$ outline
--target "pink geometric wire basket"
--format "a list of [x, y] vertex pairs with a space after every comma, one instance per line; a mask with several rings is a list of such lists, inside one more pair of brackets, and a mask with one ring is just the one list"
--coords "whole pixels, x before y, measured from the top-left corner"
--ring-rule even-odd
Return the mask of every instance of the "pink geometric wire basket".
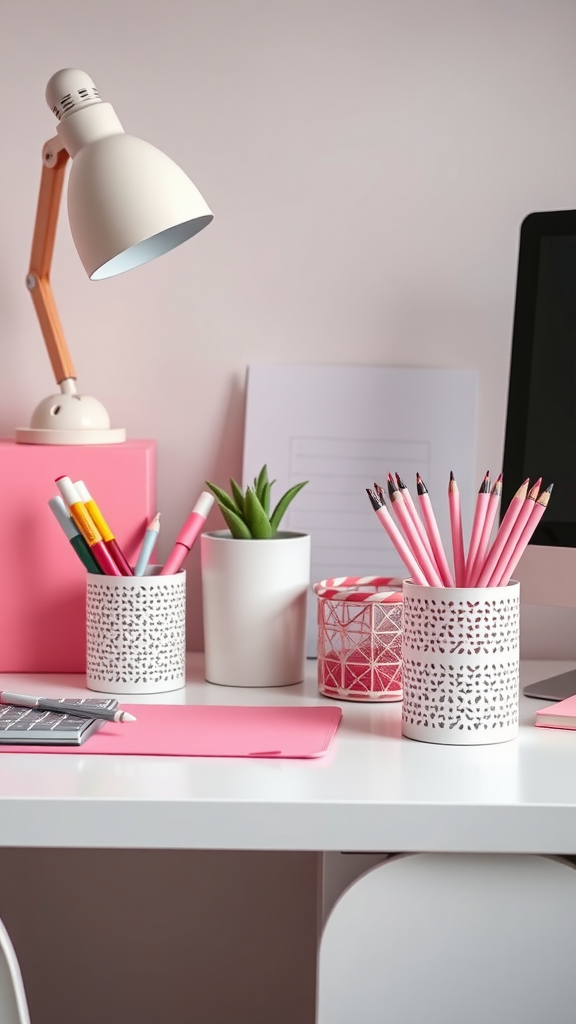
[[312, 587], [317, 596], [318, 643], [318, 688], [323, 695], [341, 700], [390, 702], [402, 700], [402, 581], [396, 578], [372, 577], [343, 577], [322, 581]]

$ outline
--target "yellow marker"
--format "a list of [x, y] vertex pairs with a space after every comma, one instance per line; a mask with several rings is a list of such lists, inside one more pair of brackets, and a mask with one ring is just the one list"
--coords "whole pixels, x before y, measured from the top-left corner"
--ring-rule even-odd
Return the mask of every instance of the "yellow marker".
[[84, 504], [81, 500], [77, 490], [69, 477], [56, 478], [56, 483], [73, 520], [82, 535], [88, 544], [91, 552], [104, 574], [120, 576], [121, 572], [108, 549], [104, 543], [101, 535]]
[[104, 543], [122, 575], [129, 576], [133, 575], [133, 571], [126, 559], [113, 533], [95, 501], [88, 490], [83, 481], [77, 481], [73, 484], [80, 498], [101, 535]]

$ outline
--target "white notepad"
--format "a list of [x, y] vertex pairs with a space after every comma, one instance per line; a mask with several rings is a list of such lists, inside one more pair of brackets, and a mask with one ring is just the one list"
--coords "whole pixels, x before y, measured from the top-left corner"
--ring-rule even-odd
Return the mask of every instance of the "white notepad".
[[[450, 541], [447, 489], [450, 470], [454, 472], [460, 490], [464, 531], [469, 531], [478, 484], [476, 465], [477, 372], [470, 370], [434, 369], [400, 369], [372, 366], [262, 363], [249, 366], [248, 377], [243, 468], [243, 485], [249, 484], [265, 462], [271, 478], [276, 478], [271, 497], [272, 504], [292, 485], [302, 480], [310, 481], [291, 504], [280, 528], [311, 533], [311, 582], [335, 576], [375, 574], [385, 576], [405, 575], [405, 568], [370, 506], [365, 488], [376, 481], [385, 486], [387, 472], [398, 472], [415, 496], [415, 474], [419, 471], [430, 493], [444, 541]], [[316, 657], [316, 600], [309, 596], [307, 656]]]

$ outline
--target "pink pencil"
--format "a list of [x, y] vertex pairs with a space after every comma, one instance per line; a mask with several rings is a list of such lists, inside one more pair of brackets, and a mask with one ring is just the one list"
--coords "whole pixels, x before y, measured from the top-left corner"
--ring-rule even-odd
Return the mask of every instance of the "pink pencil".
[[417, 490], [422, 513], [435, 558], [444, 586], [449, 587], [454, 587], [454, 582], [445, 553], [437, 523], [428, 491], [421, 477], [417, 473]]
[[[396, 482], [419, 536], [436, 571], [441, 575], [428, 535], [421, 520], [409, 490], [407, 486], [397, 473], [395, 475]], [[389, 480], [392, 474], [388, 474]]]
[[470, 581], [475, 558], [479, 547], [484, 523], [490, 496], [490, 487], [489, 472], [487, 472], [480, 487], [477, 498], [466, 564], [466, 568], [465, 587], [471, 586]]
[[460, 501], [460, 496], [456, 481], [452, 472], [450, 472], [450, 477], [448, 493], [450, 519], [455, 580], [457, 587], [463, 587], [465, 583], [465, 561]]
[[379, 496], [371, 488], [366, 488], [369, 497], [373, 508], [376, 514], [387, 533], [398, 554], [406, 566], [414, 583], [421, 586], [427, 586], [428, 583], [421, 569], [393, 520], [386, 506], [384, 498]]
[[540, 494], [535, 503], [529, 518], [519, 539], [516, 547], [502, 577], [499, 585], [503, 586], [507, 585], [519, 561], [548, 505], [553, 487], [552, 483]]
[[526, 499], [523, 504], [499, 559], [487, 585], [489, 587], [499, 586], [509, 563], [513, 555], [522, 533], [530, 517], [539, 494], [541, 479], [539, 479], [530, 490]]
[[529, 479], [526, 479], [511, 499], [491, 548], [488, 554], [475, 586], [482, 587], [488, 586], [488, 582], [498, 562], [511, 531], [522, 508], [528, 493]]
[[490, 495], [482, 532], [478, 549], [471, 571], [469, 586], [476, 586], [483, 566], [489, 546], [491, 533], [502, 490], [502, 474], [500, 474], [495, 482]]
[[390, 475], [388, 482], [388, 488], [392, 507], [401, 525], [409, 545], [424, 574], [429, 585], [437, 587], [443, 587], [443, 582], [419, 537], [401, 494], [394, 481]]

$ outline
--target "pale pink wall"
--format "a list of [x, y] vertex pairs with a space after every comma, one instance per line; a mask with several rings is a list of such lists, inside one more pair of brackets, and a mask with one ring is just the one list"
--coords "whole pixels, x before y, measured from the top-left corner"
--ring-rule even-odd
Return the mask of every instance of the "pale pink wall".
[[[244, 373], [252, 359], [476, 366], [481, 377], [479, 468], [500, 462], [519, 223], [529, 210], [575, 205], [576, 135], [572, 128], [576, 75], [572, 46], [576, 33], [576, 5], [560, 0], [310, 0], [168, 0], [149, 8], [138, 0], [102, 0], [58, 9], [46, 2], [4, 0], [0, 25], [0, 83], [2, 88], [4, 153], [0, 202], [0, 435], [26, 420], [38, 399], [53, 390], [50, 370], [23, 280], [26, 271], [43, 142], [54, 133], [54, 120], [43, 100], [44, 85], [54, 69], [72, 64], [88, 70], [129, 131], [155, 142], [188, 170], [216, 214], [213, 224], [194, 240], [144, 268], [109, 282], [89, 283], [76, 256], [64, 222], [59, 236], [53, 284], [82, 388], [106, 401], [115, 423], [126, 425], [132, 436], [156, 436], [159, 450], [159, 499], [163, 514], [162, 557], [207, 476], [221, 480], [240, 471]], [[202, 647], [197, 551], [190, 559], [189, 647]]]
[[[0, 18], [0, 79], [3, 112], [0, 208], [0, 435], [25, 422], [38, 399], [53, 390], [50, 370], [23, 281], [27, 266], [43, 143], [55, 130], [43, 98], [44, 84], [56, 68], [73, 65], [89, 71], [128, 129], [157, 144], [186, 168], [215, 212], [215, 222], [188, 245], [125, 277], [92, 285], [84, 276], [62, 219], [53, 283], [82, 389], [99, 397], [132, 436], [158, 438], [162, 556], [207, 476], [223, 481], [240, 471], [244, 376], [247, 363], [261, 359], [478, 367], [481, 387], [478, 469], [500, 462], [519, 223], [529, 210], [573, 207], [576, 195], [576, 134], [574, 127], [576, 5], [562, 0], [238, 0], [165, 0], [151, 8], [137, 0], [103, 0], [60, 8], [46, 2], [5, 0]], [[190, 559], [189, 646], [202, 646], [197, 550]], [[266, 910], [256, 899], [253, 919], [232, 913], [229, 932], [239, 944], [262, 928]], [[293, 949], [310, 949], [310, 909], [300, 906], [290, 922]], [[245, 977], [230, 959], [225, 967], [228, 992], [241, 994]], [[293, 974], [294, 991], [310, 1005], [308, 985], [298, 969]], [[60, 934], [67, 933], [76, 911], [61, 909]], [[95, 959], [99, 952], [87, 933], [81, 955]], [[110, 855], [105, 869], [124, 871], [124, 859]], [[298, 876], [286, 859], [283, 877], [290, 886]], [[206, 899], [218, 894], [218, 879], [206, 881]], [[205, 1004], [198, 1020], [220, 1024]], [[255, 892], [266, 858], [254, 863]], [[19, 942], [26, 957], [27, 933], [19, 926]], [[99, 874], [96, 854], [89, 873]], [[269, 967], [261, 949], [263, 976]]]

